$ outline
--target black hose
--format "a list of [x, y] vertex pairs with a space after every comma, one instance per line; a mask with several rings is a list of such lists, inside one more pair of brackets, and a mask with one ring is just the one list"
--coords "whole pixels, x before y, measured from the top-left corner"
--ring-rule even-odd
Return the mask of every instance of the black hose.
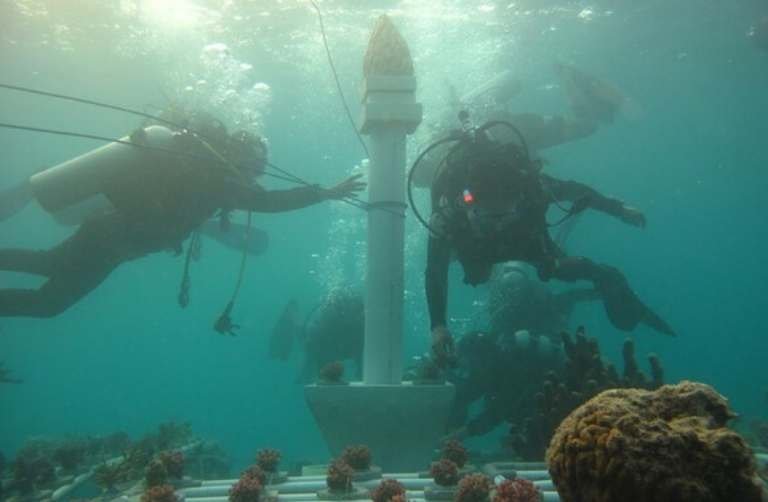
[[426, 156], [429, 153], [441, 145], [451, 142], [461, 142], [461, 137], [449, 136], [451, 137], [444, 138], [433, 143], [422, 152], [413, 163], [408, 175], [407, 186], [407, 192], [409, 203], [414, 214], [418, 220], [422, 225], [436, 236], [440, 236], [440, 233], [435, 231], [435, 230], [423, 217], [416, 206], [413, 196], [413, 180], [414, 174], [418, 169], [421, 162]]

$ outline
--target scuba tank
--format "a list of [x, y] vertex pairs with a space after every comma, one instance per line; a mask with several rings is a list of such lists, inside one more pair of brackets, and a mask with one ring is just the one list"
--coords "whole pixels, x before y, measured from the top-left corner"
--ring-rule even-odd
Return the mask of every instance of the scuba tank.
[[113, 142], [33, 175], [29, 180], [34, 196], [41, 206], [60, 223], [66, 225], [78, 225], [91, 216], [116, 210], [104, 193], [113, 179], [138, 165], [149, 162], [158, 163], [171, 160], [178, 155], [174, 152], [176, 134], [172, 130], [162, 126], [154, 125], [136, 131], [129, 136], [121, 138], [122, 143]]

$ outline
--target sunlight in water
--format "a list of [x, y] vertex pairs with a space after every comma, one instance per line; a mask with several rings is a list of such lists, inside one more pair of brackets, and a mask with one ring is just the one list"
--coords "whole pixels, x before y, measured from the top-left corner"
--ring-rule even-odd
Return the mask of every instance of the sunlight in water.
[[139, 4], [139, 11], [141, 16], [149, 23], [162, 26], [173, 29], [194, 28], [199, 24], [203, 15], [203, 11], [191, 1], [187, 0], [141, 0]]

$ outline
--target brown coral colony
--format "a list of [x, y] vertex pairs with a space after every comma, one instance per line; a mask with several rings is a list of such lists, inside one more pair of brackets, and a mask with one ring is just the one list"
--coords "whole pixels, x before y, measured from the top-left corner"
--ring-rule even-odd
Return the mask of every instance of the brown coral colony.
[[725, 398], [706, 385], [692, 382], [684, 382], [652, 391], [637, 389], [618, 389], [605, 391], [575, 410], [558, 427], [547, 452], [550, 473], [563, 502], [577, 502], [597, 500], [635, 502], [708, 501], [715, 502], [741, 501], [756, 502], [762, 501], [761, 488], [750, 448], [738, 434], [726, 427], [727, 421], [733, 417]]

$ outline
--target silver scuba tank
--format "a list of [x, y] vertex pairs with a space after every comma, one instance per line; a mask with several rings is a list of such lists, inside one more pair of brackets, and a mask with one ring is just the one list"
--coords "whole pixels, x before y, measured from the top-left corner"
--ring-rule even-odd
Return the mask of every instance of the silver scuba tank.
[[34, 196], [41, 206], [60, 223], [66, 225], [78, 225], [91, 216], [111, 211], [115, 209], [104, 193], [111, 181], [137, 166], [147, 162], [166, 162], [177, 155], [172, 151], [163, 150], [179, 150], [174, 141], [175, 134], [170, 128], [154, 125], [142, 129], [143, 133], [122, 137], [121, 141], [135, 143], [137, 146], [120, 143], [110, 143], [38, 173], [29, 178]]

